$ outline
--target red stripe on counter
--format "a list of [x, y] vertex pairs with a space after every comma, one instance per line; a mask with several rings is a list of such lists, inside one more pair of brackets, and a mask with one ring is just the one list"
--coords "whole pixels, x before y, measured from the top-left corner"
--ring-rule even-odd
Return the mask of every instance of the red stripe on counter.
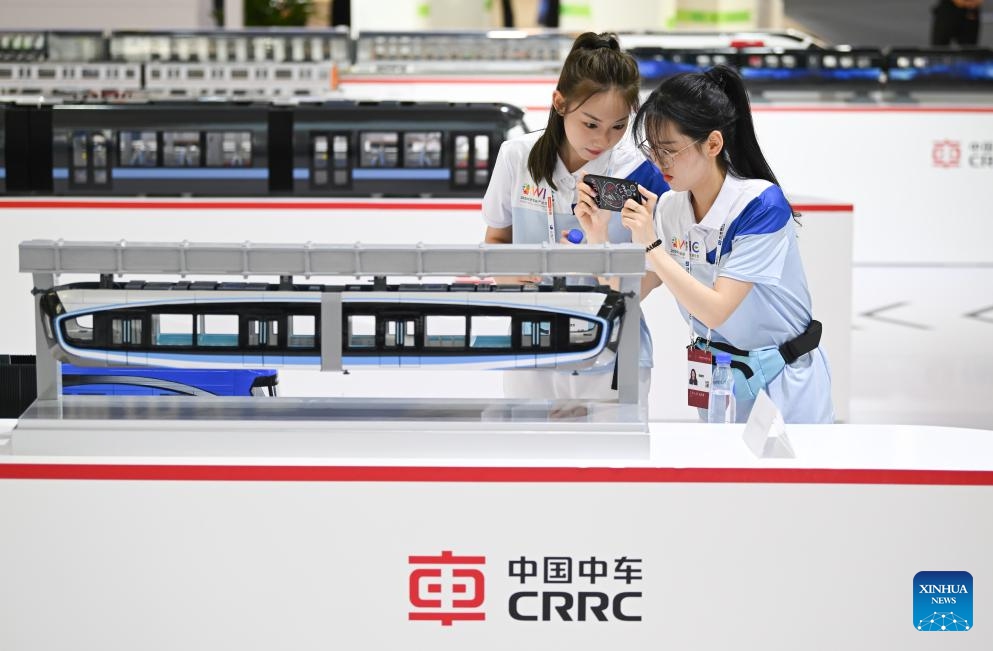
[[791, 204], [794, 210], [802, 212], [853, 212], [854, 208], [853, 204], [801, 204], [796, 203]]
[[993, 486], [993, 471], [894, 470], [850, 469], [657, 468], [454, 467], [320, 466], [142, 465], [112, 464], [46, 464], [0, 463], [0, 479], [54, 480], [281, 482], [386, 482], [525, 483], [696, 483], [926, 485]]
[[[799, 106], [764, 106], [752, 104], [752, 112], [815, 113], [949, 113], [978, 114], [993, 113], [993, 107], [980, 107], [976, 106], [962, 107], [927, 107], [913, 106], [899, 107], [895, 106], [889, 107], [870, 106], [834, 107]], [[538, 112], [547, 112], [551, 109], [549, 105], [542, 106], [528, 106], [524, 107], [527, 111]]]
[[798, 106], [793, 107], [785, 106], [760, 106], [752, 105], [752, 112], [794, 112], [801, 113], [805, 112], [828, 113], [982, 113], [993, 113], [993, 107], [966, 106], [958, 107], [906, 106], [862, 106], [830, 107]]
[[[145, 209], [231, 210], [253, 209], [270, 210], [322, 210], [335, 209], [392, 211], [397, 210], [465, 211], [481, 211], [482, 203], [478, 201], [442, 202], [430, 200], [381, 203], [376, 201], [330, 200], [290, 202], [258, 200], [217, 201], [163, 200], [141, 201], [115, 201], [103, 199], [26, 199], [8, 200], [0, 199], [0, 209]], [[803, 212], [853, 212], [853, 204], [801, 203], [793, 205], [794, 209]]]
[[368, 210], [479, 210], [482, 202], [438, 202], [429, 200], [384, 203], [373, 201], [340, 200], [342, 201], [327, 200], [290, 202], [257, 200], [197, 201], [181, 200], [117, 201], [102, 199], [20, 199], [16, 200], [0, 200], [0, 208], [68, 208], [91, 209], [163, 209], [230, 210], [253, 209], [308, 210], [339, 209]]
[[478, 84], [489, 85], [550, 84], [555, 85], [558, 81], [558, 77], [475, 77], [455, 76], [387, 77], [353, 77], [345, 75], [340, 77], [339, 85], [346, 85], [350, 83], [361, 84], [410, 84], [414, 83], [443, 84]]

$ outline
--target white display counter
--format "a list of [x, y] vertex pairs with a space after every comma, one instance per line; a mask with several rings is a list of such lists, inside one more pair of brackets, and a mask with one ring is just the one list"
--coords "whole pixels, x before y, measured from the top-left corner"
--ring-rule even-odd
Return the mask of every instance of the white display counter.
[[[743, 446], [740, 427], [652, 423], [643, 447], [599, 459], [552, 451], [519, 455], [511, 431], [473, 451], [470, 432], [455, 458], [430, 445], [417, 454], [418, 433], [410, 431], [404, 458], [387, 447], [353, 456], [189, 456], [178, 446], [172, 456], [92, 456], [32, 455], [0, 454], [0, 648], [28, 651], [68, 648], [115, 650], [254, 649], [630, 649], [989, 649], [993, 643], [993, 563], [993, 438], [988, 431], [910, 426], [789, 426], [795, 459], [757, 459]], [[969, 572], [970, 599], [958, 594], [959, 619], [971, 610], [969, 631], [920, 631], [914, 605], [920, 571]], [[133, 422], [122, 426], [135, 440], [167, 446], [170, 434]], [[949, 619], [956, 606], [934, 606]], [[0, 434], [0, 450], [11, 449]]]

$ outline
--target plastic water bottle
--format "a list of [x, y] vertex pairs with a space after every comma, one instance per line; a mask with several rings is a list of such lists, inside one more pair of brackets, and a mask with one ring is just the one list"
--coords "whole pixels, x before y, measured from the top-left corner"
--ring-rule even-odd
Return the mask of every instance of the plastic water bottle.
[[730, 353], [718, 352], [716, 356], [717, 366], [713, 373], [709, 396], [708, 411], [708, 423], [735, 423], [735, 415], [734, 381], [730, 366], [731, 357]]

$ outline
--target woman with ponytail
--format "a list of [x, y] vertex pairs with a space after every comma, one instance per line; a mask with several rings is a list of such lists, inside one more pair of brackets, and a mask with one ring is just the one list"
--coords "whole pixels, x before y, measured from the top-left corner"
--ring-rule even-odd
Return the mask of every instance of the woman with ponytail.
[[[664, 283], [672, 294], [690, 325], [689, 361], [692, 369], [708, 363], [711, 350], [732, 353], [738, 421], [746, 421], [759, 391], [763, 389], [782, 412], [786, 422], [829, 423], [833, 421], [830, 373], [826, 356], [819, 346], [821, 324], [812, 318], [811, 300], [797, 244], [795, 216], [757, 142], [746, 89], [739, 75], [732, 68], [718, 66], [704, 73], [685, 73], [668, 78], [650, 95], [634, 119], [633, 133], [639, 145], [658, 166], [673, 190], [660, 197], [643, 187], [644, 203], [628, 200], [620, 214], [634, 241], [645, 246], [652, 273], [647, 274], [643, 294]], [[589, 187], [581, 183], [576, 213], [592, 241], [601, 241], [605, 231]], [[690, 390], [690, 405], [706, 407], [706, 395]], [[697, 379], [706, 386], [709, 376]]]
[[[668, 189], [655, 165], [625, 135], [639, 102], [640, 77], [635, 59], [621, 50], [615, 35], [588, 33], [580, 34], [563, 64], [545, 129], [503, 142], [483, 202], [483, 217], [486, 224], [486, 243], [568, 243], [563, 236], [572, 229], [581, 227], [573, 211], [577, 185], [586, 173], [632, 179], [658, 196]], [[616, 391], [611, 389], [613, 364], [579, 373], [548, 371], [516, 371], [508, 375], [505, 385], [506, 396], [551, 399], [616, 399]], [[605, 213], [604, 242], [631, 242], [631, 233], [621, 223], [620, 212]], [[642, 360], [643, 394], [647, 394], [652, 355], [647, 328], [642, 326]], [[519, 278], [518, 282], [535, 282], [535, 278]], [[597, 283], [592, 277], [584, 282]]]

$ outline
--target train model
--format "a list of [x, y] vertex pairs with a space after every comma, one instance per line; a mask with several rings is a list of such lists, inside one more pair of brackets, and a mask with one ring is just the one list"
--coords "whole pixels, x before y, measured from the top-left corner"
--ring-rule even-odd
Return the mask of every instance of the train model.
[[255, 102], [124, 102], [44, 105], [14, 103], [0, 106], [0, 194], [140, 196], [396, 196], [479, 197], [485, 191], [501, 142], [525, 130], [522, 110], [506, 104], [332, 100], [286, 104]]
[[40, 302], [45, 333], [54, 355], [61, 361], [83, 366], [137, 366], [183, 368], [312, 368], [330, 370], [357, 368], [438, 367], [502, 370], [544, 368], [574, 369], [613, 363], [624, 301], [622, 295], [606, 286], [499, 285], [468, 283], [399, 285], [371, 284], [341, 286], [198, 281], [152, 282], [133, 280], [125, 282], [77, 283], [44, 290]]

